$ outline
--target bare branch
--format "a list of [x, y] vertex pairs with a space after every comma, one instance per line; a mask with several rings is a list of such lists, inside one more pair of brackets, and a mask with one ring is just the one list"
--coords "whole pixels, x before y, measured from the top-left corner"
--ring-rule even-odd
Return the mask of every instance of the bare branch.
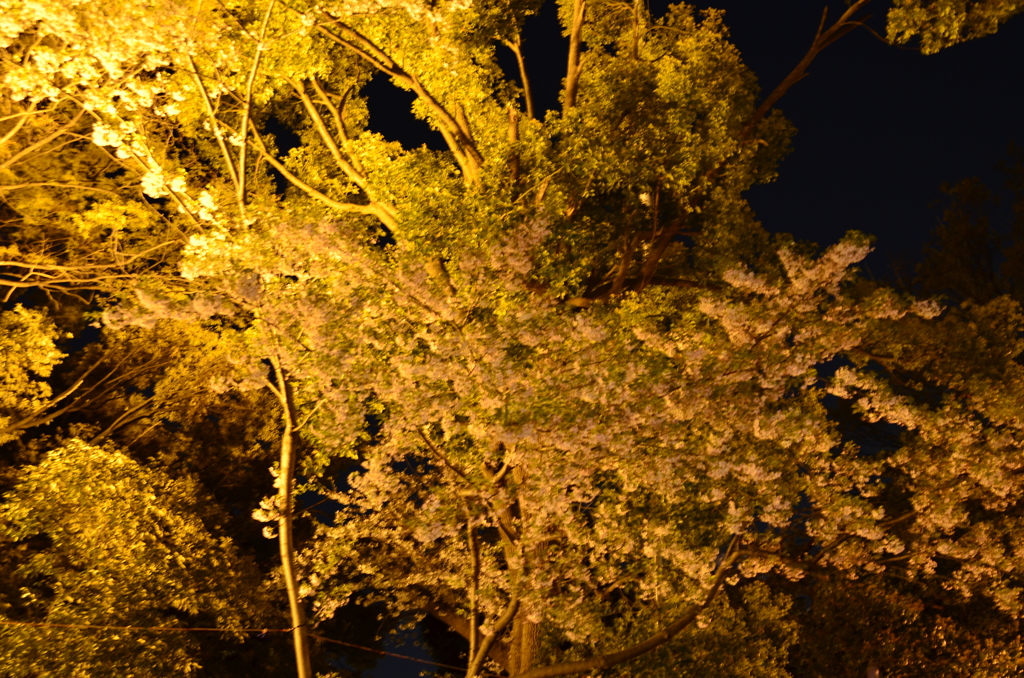
[[334, 105], [326, 91], [323, 88], [316, 77], [312, 77], [311, 82], [322, 102], [329, 110], [334, 121], [337, 132], [339, 137], [349, 153], [351, 163], [360, 175], [364, 175], [365, 171], [360, 160], [347, 148], [351, 142], [344, 121], [344, 112], [348, 97], [352, 90], [350, 87], [344, 94], [340, 96], [341, 103], [340, 108]]
[[102, 193], [114, 196], [118, 196], [117, 192], [97, 187], [57, 182], [32, 182], [27, 183], [8, 185], [0, 185], [0, 193], [9, 192], [15, 190], [21, 190], [38, 187], [54, 187], [90, 191]]
[[525, 104], [528, 117], [532, 119], [536, 119], [532, 91], [523, 55], [521, 49], [521, 40], [518, 33], [513, 41], [504, 41], [504, 44], [513, 52], [516, 57], [524, 93]]
[[43, 147], [50, 142], [68, 132], [79, 122], [85, 113], [85, 108], [79, 110], [71, 120], [48, 135], [28, 145], [2, 163], [0, 163], [0, 170], [6, 169], [14, 165], [25, 156], [35, 154], [37, 150]]
[[326, 124], [302, 83], [290, 78], [285, 79], [293, 87], [303, 104], [319, 135], [329, 150], [337, 165], [351, 181], [365, 191], [367, 187], [366, 176], [360, 171], [342, 155], [340, 148], [327, 128]]
[[223, 160], [236, 191], [241, 187], [233, 159], [225, 141], [214, 107], [202, 77], [191, 55], [188, 58], [192, 74], [203, 101], [210, 125], [221, 151]]
[[275, 0], [270, 0], [262, 22], [260, 33], [256, 46], [256, 51], [247, 81], [245, 95], [243, 101], [241, 122], [239, 129], [243, 137], [239, 150], [238, 164], [237, 201], [243, 217], [246, 200], [246, 175], [247, 145], [244, 138], [247, 133], [254, 85], [263, 52], [265, 39]]
[[579, 81], [582, 70], [581, 56], [582, 46], [582, 28], [585, 22], [586, 0], [574, 0], [572, 25], [570, 32], [570, 42], [563, 107], [564, 112], [576, 105]]
[[739, 137], [742, 142], [790, 88], [807, 75], [807, 68], [822, 50], [850, 31], [864, 24], [862, 20], [853, 20], [854, 15], [862, 9], [871, 0], [855, 0], [831, 27], [824, 31], [828, 8], [824, 9], [814, 40], [809, 50], [797, 65], [765, 99], [744, 126]]
[[256, 150], [266, 162], [276, 169], [292, 184], [312, 198], [338, 211], [359, 213], [376, 217], [389, 226], [395, 225], [394, 219], [382, 206], [377, 204], [361, 205], [337, 201], [311, 186], [305, 182], [292, 172], [281, 162], [270, 153], [255, 127], [250, 120], [250, 127]]
[[0, 138], [0, 147], [4, 146], [10, 139], [14, 137], [32, 115], [44, 112], [36, 110], [37, 102], [32, 102], [27, 110], [0, 118], [0, 122], [4, 122], [11, 119], [17, 118], [17, 120], [10, 130]]

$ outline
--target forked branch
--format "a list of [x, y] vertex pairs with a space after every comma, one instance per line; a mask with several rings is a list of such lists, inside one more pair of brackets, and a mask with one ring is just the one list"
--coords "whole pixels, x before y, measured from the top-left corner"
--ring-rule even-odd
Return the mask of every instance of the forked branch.
[[397, 223], [393, 215], [382, 205], [375, 203], [362, 205], [337, 201], [304, 181], [300, 178], [270, 152], [255, 126], [250, 122], [250, 129], [255, 149], [267, 163], [276, 169], [290, 183], [310, 197], [338, 211], [362, 214], [376, 217], [389, 228], [395, 228]]
[[857, 19], [853, 17], [871, 0], [855, 0], [833, 25], [825, 29], [828, 11], [828, 6], [824, 10], [815, 37], [810, 48], [797, 65], [765, 99], [744, 126], [739, 137], [741, 141], [745, 140], [757, 125], [768, 113], [788, 90], [807, 75], [807, 68], [821, 51], [854, 29], [865, 25], [866, 18]]
[[536, 119], [532, 91], [523, 55], [521, 49], [521, 39], [517, 33], [514, 40], [504, 41], [504, 44], [512, 51], [516, 58], [522, 84], [527, 114], [530, 119]]
[[326, 15], [339, 34], [322, 25], [317, 28], [326, 37], [351, 51], [369, 63], [375, 68], [412, 90], [433, 114], [438, 124], [438, 128], [463, 172], [468, 184], [477, 184], [484, 160], [469, 135], [453, 114], [440, 104], [422, 84], [416, 76], [409, 73], [371, 40], [343, 22], [330, 15]]

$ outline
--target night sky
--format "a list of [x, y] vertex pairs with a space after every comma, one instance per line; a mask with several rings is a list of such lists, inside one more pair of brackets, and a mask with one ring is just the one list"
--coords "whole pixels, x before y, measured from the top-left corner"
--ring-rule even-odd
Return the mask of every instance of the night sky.
[[[778, 106], [797, 127], [793, 153], [782, 164], [777, 182], [754, 188], [747, 194], [758, 216], [769, 230], [790, 232], [800, 238], [828, 244], [855, 228], [877, 236], [877, 251], [866, 263], [880, 275], [893, 258], [915, 258], [937, 222], [938, 210], [929, 207], [941, 197], [940, 184], [978, 175], [994, 188], [1001, 187], [1002, 177], [995, 169], [1011, 142], [1024, 147], [1024, 17], [1016, 16], [994, 35], [957, 45], [933, 55], [887, 45], [866, 30], [856, 30], [822, 52], [809, 69], [810, 75], [787, 93]], [[706, 4], [724, 9], [733, 40], [767, 92], [788, 73], [810, 45], [824, 2], [724, 0]], [[866, 9], [877, 16], [868, 23], [884, 35], [884, 15], [889, 3], [871, 3]], [[830, 16], [837, 17], [846, 8], [842, 2], [830, 2]]]
[[[1011, 142], [1024, 147], [1024, 17], [1017, 16], [992, 35], [925, 56], [912, 49], [889, 46], [863, 28], [850, 33], [822, 52], [810, 67], [808, 76], [784, 96], [777, 106], [798, 128], [791, 155], [782, 163], [777, 181], [753, 188], [747, 195], [764, 227], [825, 245], [835, 242], [851, 229], [861, 230], [877, 237], [877, 250], [865, 261], [872, 275], [886, 276], [893, 261], [913, 263], [937, 221], [940, 184], [978, 175], [993, 188], [1001, 187], [1002, 178], [995, 168]], [[724, 9], [733, 40], [767, 95], [787, 74], [809, 48], [826, 2], [819, 0], [719, 0], [694, 4]], [[548, 2], [539, 15], [528, 20], [524, 38], [524, 52], [539, 108], [555, 108], [564, 72], [567, 44], [555, 20], [554, 2]], [[372, 128], [411, 147], [426, 143], [433, 148], [444, 148], [442, 139], [406, 112], [412, 95], [392, 88], [380, 77], [371, 86]], [[882, 35], [888, 3], [876, 1], [867, 6], [871, 26]], [[502, 48], [498, 56], [509, 73], [516, 72], [512, 55]], [[845, 3], [829, 2], [832, 21], [843, 13]], [[665, 0], [652, 0], [652, 11], [659, 15], [668, 4]]]

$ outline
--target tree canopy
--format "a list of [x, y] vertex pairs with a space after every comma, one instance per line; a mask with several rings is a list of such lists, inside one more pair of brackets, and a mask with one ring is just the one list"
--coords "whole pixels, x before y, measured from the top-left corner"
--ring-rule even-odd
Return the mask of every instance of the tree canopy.
[[[988, 247], [956, 205], [921, 271], [918, 297], [859, 275], [872, 238], [859, 232], [822, 248], [763, 230], [743, 194], [774, 178], [794, 130], [775, 106], [821, 51], [864, 22], [865, 0], [822, 22], [806, 56], [774, 90], [764, 93], [729, 38], [722, 12], [679, 4], [657, 17], [642, 2], [560, 0], [557, 11], [568, 48], [559, 108], [541, 112], [531, 88], [521, 33], [538, 2], [407, 2], [0, 2], [0, 286], [5, 289], [0, 380], [0, 541], [0, 654], [11, 676], [256, 674], [294, 663], [300, 678], [344, 670], [322, 640], [347, 614], [389, 620], [393, 627], [439, 623], [460, 639], [456, 655], [467, 676], [658, 675], [744, 676], [861, 675], [873, 664], [909, 676], [947, 641], [994, 676], [1015, 674], [1024, 658], [1015, 625], [1021, 611], [1024, 324], [1012, 261], [1004, 279], [953, 274], [943, 262], [958, 237]], [[900, 0], [889, 13], [889, 37], [929, 52], [991, 31], [1022, 7], [1014, 2], [920, 3]], [[409, 148], [372, 130], [368, 85], [378, 77], [416, 96], [410, 111], [442, 136], [445, 149]], [[831, 631], [861, 652], [839, 668], [813, 656]], [[856, 600], [880, 624], [838, 622]], [[292, 649], [261, 639], [271, 629], [291, 634]], [[901, 656], [895, 634], [918, 643]], [[950, 192], [970, 206], [971, 185]]]

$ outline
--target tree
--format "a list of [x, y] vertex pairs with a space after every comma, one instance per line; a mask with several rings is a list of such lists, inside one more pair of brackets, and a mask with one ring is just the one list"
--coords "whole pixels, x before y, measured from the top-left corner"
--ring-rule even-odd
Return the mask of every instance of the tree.
[[[224, 518], [204, 508], [195, 483], [172, 479], [141, 466], [119, 452], [71, 441], [67, 446], [50, 452], [41, 464], [25, 472], [0, 509], [0, 538], [4, 543], [4, 595], [0, 602], [3, 621], [29, 621], [28, 626], [0, 626], [0, 653], [7, 675], [59, 676], [64, 675], [193, 675], [203, 654], [213, 658], [196, 637], [167, 641], [166, 633], [125, 630], [112, 634], [60, 628], [70, 623], [104, 626], [173, 627], [199, 619], [208, 625], [239, 629], [269, 616], [252, 564], [240, 557], [229, 540], [214, 538], [207, 524]], [[235, 642], [245, 637], [236, 631]]]
[[[860, 24], [861, 0], [831, 24], [824, 18], [809, 51], [783, 83], [758, 103], [757, 83], [729, 41], [721, 13], [677, 6], [655, 19], [642, 3], [563, 1], [558, 10], [570, 47], [560, 109], [540, 116], [531, 94], [520, 29], [536, 3], [193, 3], [33, 4], [4, 0], [6, 127], [9, 228], [26, 240], [4, 263], [8, 285], [81, 296], [102, 290], [104, 332], [131, 335], [133, 325], [190, 328], [181, 335], [153, 334], [196, 366], [169, 378], [151, 377], [100, 406], [122, 425], [160, 422], [171, 401], [207, 402], [194, 371], [237, 399], [227, 409], [280, 425], [275, 491], [254, 515], [276, 523], [300, 676], [311, 675], [306, 604], [320, 621], [348, 602], [383, 605], [396, 618], [433, 616], [467, 639], [469, 676], [494, 668], [528, 678], [595, 672], [701, 671], [704, 675], [779, 675], [795, 635], [782, 580], [825, 569], [853, 578], [886, 572], [914, 580], [940, 578], [956, 596], [986, 595], [1007, 615], [1018, 615], [1020, 390], [1021, 311], [1006, 298], [952, 312], [862, 281], [854, 268], [871, 247], [858, 233], [823, 251], [763, 232], [741, 195], [752, 183], [771, 180], [792, 130], [773, 108], [820, 51]], [[407, 149], [370, 131], [364, 86], [378, 72], [417, 96], [412, 110], [442, 135], [447, 150]], [[308, 488], [341, 506], [296, 556], [294, 495]], [[833, 412], [838, 401], [866, 424], [888, 424], [901, 434], [895, 446], [877, 451], [841, 435]], [[60, 178], [65, 166], [37, 159], [62, 147], [82, 168], [74, 183]], [[505, 77], [495, 50], [510, 49], [519, 77]], [[187, 441], [201, 441], [205, 425], [194, 407]], [[245, 389], [265, 384], [275, 406]], [[68, 198], [39, 202], [44, 185]], [[359, 470], [338, 472], [350, 457]]]
[[[1020, 302], [1024, 288], [1024, 166], [1024, 157], [1019, 149], [1011, 146], [1007, 160], [1001, 164], [1007, 196], [996, 194], [977, 177], [962, 180], [951, 186], [945, 183], [941, 188], [948, 198], [932, 240], [926, 248], [924, 259], [918, 268], [915, 282], [924, 294], [944, 294], [959, 302], [969, 300], [985, 304], [998, 296], [1009, 295]], [[1002, 223], [996, 208], [1002, 196], [1010, 199], [1012, 216], [1009, 224]]]

